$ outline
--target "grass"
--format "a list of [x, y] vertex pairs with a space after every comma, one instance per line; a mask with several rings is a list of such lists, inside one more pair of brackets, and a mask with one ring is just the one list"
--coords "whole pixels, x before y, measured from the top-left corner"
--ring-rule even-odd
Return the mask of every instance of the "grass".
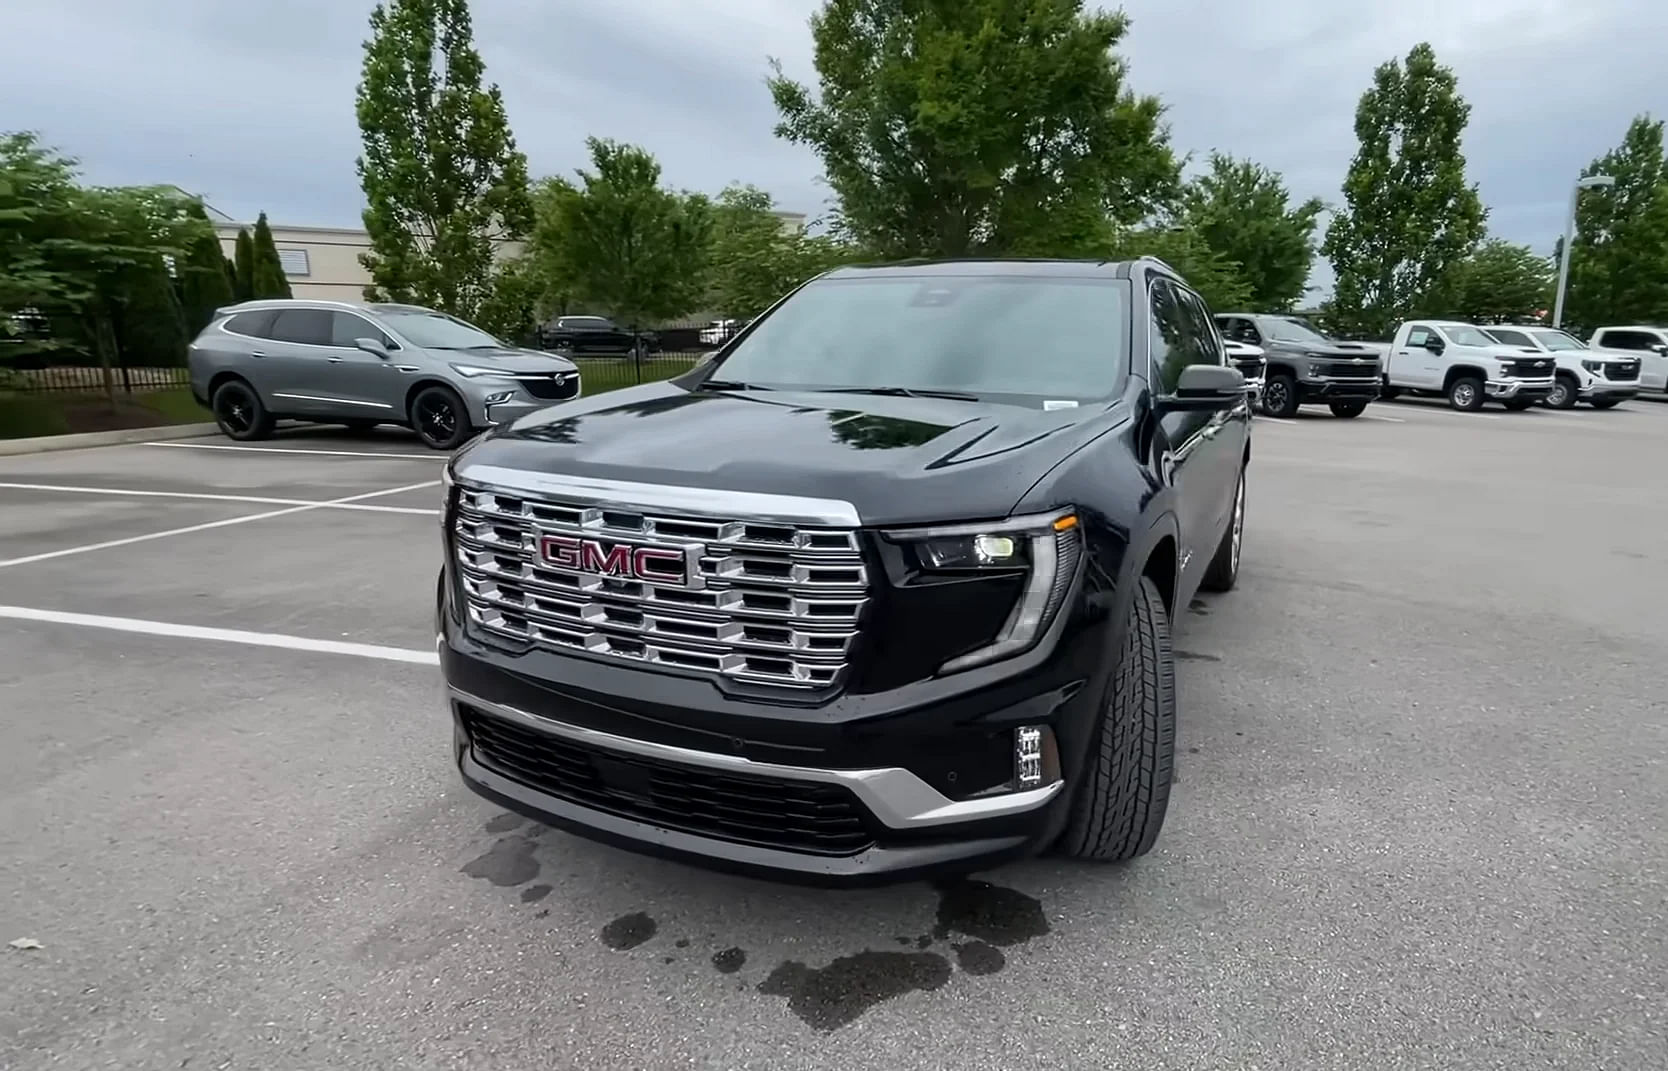
[[646, 357], [639, 365], [630, 358], [578, 358], [573, 362], [579, 367], [584, 395], [590, 396], [609, 391], [666, 379], [689, 370], [700, 359], [700, 355], [676, 354]]
[[161, 426], [212, 421], [212, 415], [196, 403], [187, 387], [118, 394], [115, 409], [104, 394], [89, 392], [54, 392], [24, 393], [0, 391], [0, 438], [21, 438], [98, 431]]

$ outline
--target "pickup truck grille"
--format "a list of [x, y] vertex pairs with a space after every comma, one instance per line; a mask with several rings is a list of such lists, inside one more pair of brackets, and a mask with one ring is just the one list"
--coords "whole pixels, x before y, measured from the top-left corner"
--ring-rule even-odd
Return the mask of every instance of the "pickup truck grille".
[[1554, 375], [1554, 362], [1551, 358], [1537, 359], [1520, 359], [1510, 362], [1512, 375], [1528, 378], [1545, 378]]
[[[524, 497], [460, 486], [454, 532], [465, 609], [473, 624], [488, 633], [539, 647], [636, 661], [668, 669], [710, 673], [732, 680], [785, 688], [814, 689], [836, 686], [845, 674], [868, 594], [868, 577], [854, 529], [785, 526], [742, 519], [667, 515]], [[684, 557], [686, 572], [676, 578], [607, 561], [607, 550], [622, 547], [652, 547]], [[592, 557], [583, 564], [575, 557], [551, 561], [550, 544], [575, 547], [585, 543]]]
[[1361, 364], [1356, 364], [1352, 362], [1333, 362], [1325, 368], [1323, 374], [1339, 378], [1347, 378], [1374, 379], [1378, 377], [1379, 372], [1377, 361], [1371, 361]]
[[1603, 373], [1606, 379], [1613, 381], [1634, 381], [1639, 378], [1640, 368], [1639, 362], [1605, 362], [1603, 366]]

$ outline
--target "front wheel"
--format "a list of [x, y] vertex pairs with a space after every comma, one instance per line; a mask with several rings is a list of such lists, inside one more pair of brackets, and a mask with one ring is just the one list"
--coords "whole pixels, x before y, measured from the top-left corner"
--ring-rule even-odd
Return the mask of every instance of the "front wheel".
[[1560, 410], [1566, 410], [1574, 407], [1578, 399], [1578, 388], [1573, 378], [1566, 375], [1559, 375], [1555, 380], [1551, 393], [1544, 399], [1544, 403], [1547, 407]]
[[1504, 400], [1502, 403], [1507, 410], [1517, 412], [1525, 411], [1535, 404], [1536, 399], [1528, 398], [1514, 398]]
[[1299, 405], [1296, 380], [1288, 374], [1277, 374], [1267, 379], [1264, 386], [1262, 402], [1263, 412], [1270, 417], [1292, 419], [1297, 413]]
[[1593, 400], [1590, 404], [1596, 409], [1607, 410], [1620, 404], [1620, 399], [1610, 398], [1601, 398]]
[[224, 435], [236, 441], [249, 441], [267, 438], [271, 434], [275, 421], [251, 385], [244, 381], [234, 379], [226, 382], [216, 389], [211, 400], [211, 408], [217, 425]]
[[410, 410], [411, 425], [425, 445], [438, 450], [454, 449], [469, 438], [472, 430], [467, 410], [461, 398], [452, 389], [442, 386], [431, 386], [423, 389], [412, 399]]
[[1115, 665], [1100, 699], [1101, 708], [1066, 829], [1055, 844], [1055, 850], [1078, 859], [1111, 862], [1130, 860], [1146, 853], [1154, 846], [1165, 817], [1173, 774], [1176, 709], [1173, 656], [1168, 615], [1162, 597], [1150, 577], [1138, 578]]
[[1482, 408], [1484, 401], [1483, 387], [1481, 381], [1471, 377], [1463, 377], [1455, 380], [1447, 390], [1448, 401], [1452, 408], [1462, 411], [1473, 412]]
[[1236, 485], [1234, 501], [1229, 521], [1200, 585], [1202, 590], [1219, 593], [1231, 590], [1236, 584], [1241, 555], [1246, 494], [1246, 472], [1242, 466]]
[[1368, 403], [1364, 401], [1332, 402], [1329, 407], [1334, 417], [1346, 419], [1357, 417], [1365, 411]]

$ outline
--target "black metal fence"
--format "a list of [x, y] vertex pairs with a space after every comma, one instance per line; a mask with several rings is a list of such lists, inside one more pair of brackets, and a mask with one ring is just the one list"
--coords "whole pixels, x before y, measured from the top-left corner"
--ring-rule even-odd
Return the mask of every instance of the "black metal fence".
[[[25, 393], [55, 392], [70, 393], [103, 393], [106, 388], [105, 370], [96, 366], [52, 364], [37, 358], [9, 360], [0, 355], [0, 392]], [[109, 371], [116, 389], [125, 393], [145, 392], [189, 387], [189, 373], [186, 367], [119, 367]]]

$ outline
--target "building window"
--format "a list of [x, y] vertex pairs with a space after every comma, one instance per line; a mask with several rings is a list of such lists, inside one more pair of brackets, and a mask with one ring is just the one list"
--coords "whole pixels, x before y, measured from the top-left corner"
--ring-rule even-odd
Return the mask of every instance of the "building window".
[[310, 275], [310, 268], [307, 249], [279, 249], [278, 254], [284, 272], [287, 277], [306, 277]]

